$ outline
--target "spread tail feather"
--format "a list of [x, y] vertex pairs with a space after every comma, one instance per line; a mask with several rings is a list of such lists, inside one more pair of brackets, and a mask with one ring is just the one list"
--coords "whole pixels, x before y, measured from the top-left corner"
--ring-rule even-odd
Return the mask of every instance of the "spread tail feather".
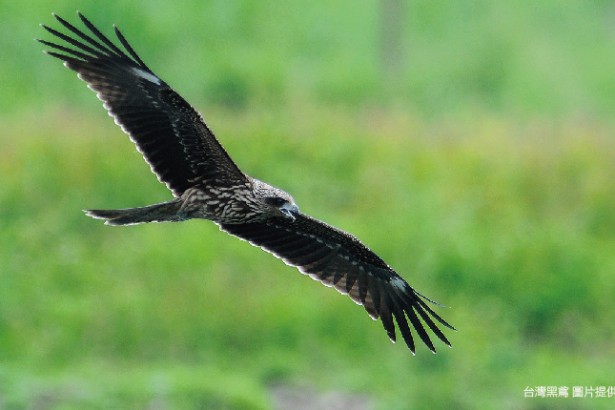
[[179, 214], [182, 203], [180, 200], [174, 200], [172, 201], [136, 208], [112, 210], [85, 210], [86, 215], [98, 219], [103, 219], [107, 225], [126, 225], [153, 222], [163, 222], [170, 221], [175, 222], [184, 220], [187, 218]]

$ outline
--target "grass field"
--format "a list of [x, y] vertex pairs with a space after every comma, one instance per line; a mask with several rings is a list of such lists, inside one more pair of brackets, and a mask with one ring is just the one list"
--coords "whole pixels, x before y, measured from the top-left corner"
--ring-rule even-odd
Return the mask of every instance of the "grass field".
[[[1, 62], [0, 198], [0, 409], [208, 408], [225, 409], [274, 409], [278, 387], [323, 394], [342, 393], [378, 409], [441, 408], [475, 409], [612, 408], [615, 398], [524, 398], [524, 388], [533, 386], [612, 386], [615, 328], [615, 183], [615, 79], [615, 27], [610, 3], [519, 2], [516, 14], [498, 3], [464, 1], [467, 10], [436, 2], [409, 2], [407, 58], [398, 88], [387, 86], [378, 67], [376, 1], [358, 8], [343, 0], [325, 8], [318, 2], [277, 9], [272, 3], [223, 2], [163, 4], [131, 1], [105, 8], [38, 1], [20, 7], [2, 2], [2, 45], [12, 58]], [[51, 10], [70, 16], [78, 7], [102, 25], [117, 22], [152, 68], [198, 106], [231, 155], [247, 173], [290, 191], [303, 211], [356, 234], [423, 293], [448, 306], [437, 310], [459, 330], [447, 333], [454, 349], [439, 344], [437, 356], [420, 346], [414, 358], [401, 343], [392, 346], [381, 327], [349, 300], [313, 281], [261, 251], [223, 233], [206, 221], [113, 228], [85, 217], [79, 209], [130, 207], [166, 200], [169, 194], [88, 90], [30, 39], [44, 35], [36, 23], [51, 23]], [[209, 24], [196, 24], [206, 11]]]

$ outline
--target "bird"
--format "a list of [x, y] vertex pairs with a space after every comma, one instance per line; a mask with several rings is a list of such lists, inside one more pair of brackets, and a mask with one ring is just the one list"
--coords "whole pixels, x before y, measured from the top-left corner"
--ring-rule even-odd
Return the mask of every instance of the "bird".
[[197, 111], [144, 63], [117, 27], [113, 26], [118, 43], [112, 41], [81, 13], [76, 12], [84, 28], [80, 29], [54, 13], [54, 17], [64, 29], [57, 30], [46, 25], [41, 25], [57, 42], [36, 39], [47, 47], [44, 52], [59, 59], [95, 92], [109, 114], [133, 142], [159, 180], [172, 192], [173, 200], [135, 208], [84, 211], [88, 216], [104, 220], [107, 225], [129, 225], [153, 222], [178, 222], [197, 218], [211, 221], [224, 231], [268, 252], [312, 278], [346, 295], [364, 308], [372, 319], [380, 321], [391, 342], [397, 341], [396, 326], [409, 350], [414, 356], [416, 334], [434, 354], [436, 349], [426, 328], [450, 348], [451, 344], [438, 325], [457, 330], [435, 312], [430, 305], [443, 306], [418, 292], [391, 267], [354, 236], [301, 212], [291, 195], [282, 190], [246, 174], [234, 162]]

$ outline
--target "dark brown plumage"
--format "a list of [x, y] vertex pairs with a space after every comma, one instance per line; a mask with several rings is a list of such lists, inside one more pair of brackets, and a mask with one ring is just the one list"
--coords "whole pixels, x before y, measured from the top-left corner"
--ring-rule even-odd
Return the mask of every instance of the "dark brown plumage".
[[131, 138], [160, 181], [166, 183], [175, 199], [159, 204], [120, 210], [87, 210], [88, 216], [103, 219], [110, 225], [124, 225], [148, 222], [179, 221], [195, 218], [209, 219], [218, 224], [221, 229], [269, 252], [313, 278], [348, 295], [357, 303], [362, 305], [373, 319], [380, 319], [390, 339], [396, 341], [395, 322], [408, 347], [414, 354], [415, 346], [411, 326], [433, 353], [435, 349], [426, 330], [425, 325], [441, 340], [450, 346], [449, 342], [436, 323], [455, 329], [433, 311], [426, 302], [432, 301], [418, 293], [388, 265], [353, 236], [301, 213], [290, 194], [244, 174], [235, 164], [214, 136], [198, 113], [180, 96], [146, 66], [116, 27], [115, 33], [124, 50], [122, 50], [101, 33], [88, 19], [79, 13], [80, 19], [88, 30], [88, 34], [59, 17], [54, 16], [73, 36], [65, 34], [46, 26], [42, 26], [65, 44], [38, 40], [54, 50], [47, 53], [60, 59], [95, 91], [117, 123]]

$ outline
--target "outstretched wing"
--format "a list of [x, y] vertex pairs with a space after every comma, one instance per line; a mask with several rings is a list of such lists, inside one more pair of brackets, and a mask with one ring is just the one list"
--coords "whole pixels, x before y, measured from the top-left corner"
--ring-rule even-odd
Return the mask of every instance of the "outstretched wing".
[[341, 294], [347, 294], [357, 303], [363, 306], [373, 319], [380, 319], [390, 339], [395, 342], [396, 338], [394, 319], [409, 349], [415, 353], [415, 344], [409, 324], [433, 353], [436, 350], [425, 328], [424, 323], [441, 340], [450, 346], [450, 342], [441, 331], [434, 320], [449, 328], [455, 329], [438, 315], [427, 305], [426, 301], [433, 302], [416, 291], [381, 259], [353, 236], [306, 215], [298, 214], [294, 222], [280, 218], [261, 223], [237, 224], [222, 224], [221, 229], [269, 252], [313, 278], [328, 286], [334, 286]]
[[214, 184], [247, 183], [247, 179], [218, 142], [201, 117], [189, 104], [146, 66], [116, 27], [114, 32], [125, 51], [121, 49], [100, 32], [88, 19], [78, 13], [89, 34], [77, 28], [58, 16], [53, 15], [73, 36], [69, 36], [47, 26], [42, 27], [62, 41], [58, 44], [43, 40], [37, 40], [55, 50], [46, 52], [60, 59], [94, 90], [118, 125], [128, 134], [160, 180], [177, 196], [196, 183]]

